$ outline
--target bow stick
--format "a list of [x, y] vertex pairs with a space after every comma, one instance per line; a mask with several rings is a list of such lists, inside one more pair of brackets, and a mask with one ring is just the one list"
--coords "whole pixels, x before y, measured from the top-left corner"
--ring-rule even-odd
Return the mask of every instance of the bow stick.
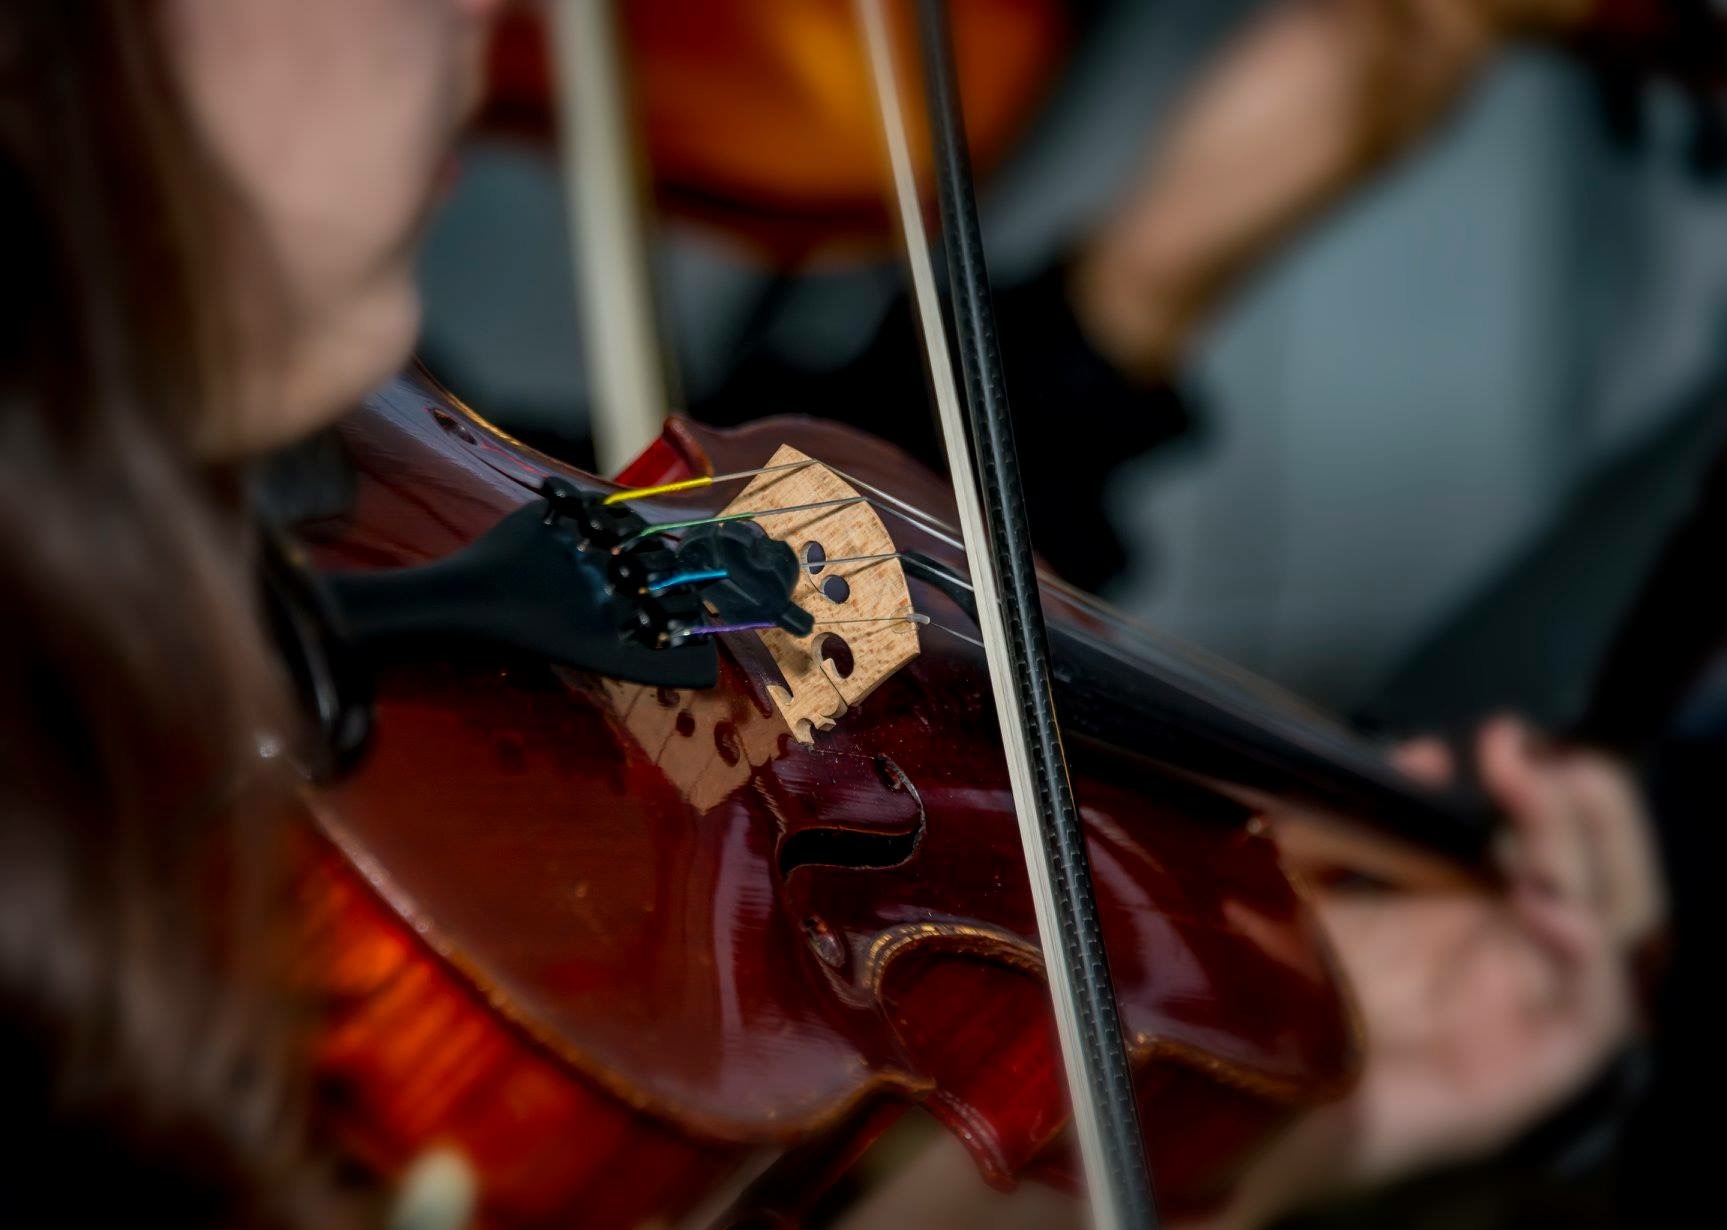
[[559, 130], [569, 213], [569, 229], [585, 361], [592, 373], [589, 423], [600, 472], [620, 471], [659, 435], [667, 415], [666, 360], [657, 325], [626, 75], [627, 64], [619, 45], [614, 0], [554, 0], [549, 17], [558, 78]]
[[977, 605], [1068, 1082], [1071, 1104], [1097, 1227], [1152, 1227], [1156, 1219], [1129, 1062], [1103, 943], [1081, 819], [1073, 795], [1054, 706], [1046, 635], [995, 329], [945, 9], [940, 0], [919, 0], [919, 19], [942, 228], [970, 429], [970, 451], [911, 164], [882, 0], [858, 0], [893, 173], [896, 202]]

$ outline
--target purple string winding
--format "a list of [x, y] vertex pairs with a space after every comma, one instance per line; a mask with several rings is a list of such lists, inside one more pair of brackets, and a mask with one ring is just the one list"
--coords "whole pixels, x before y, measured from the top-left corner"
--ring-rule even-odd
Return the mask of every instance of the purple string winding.
[[688, 629], [686, 635], [697, 636], [773, 629], [779, 625], [771, 621], [716, 625], [705, 625]]

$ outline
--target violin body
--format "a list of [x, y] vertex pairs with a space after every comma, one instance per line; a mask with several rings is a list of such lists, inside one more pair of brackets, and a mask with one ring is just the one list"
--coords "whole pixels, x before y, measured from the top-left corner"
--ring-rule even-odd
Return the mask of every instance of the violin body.
[[[618, 7], [641, 150], [661, 206], [721, 228], [766, 254], [791, 262], [816, 251], [883, 243], [892, 234], [884, 190], [883, 147], [853, 0], [729, 0], [722, 4], [692, 4], [684, 0], [634, 0]], [[994, 166], [1023, 133], [1068, 57], [1075, 19], [1070, 5], [1053, 0], [959, 0], [951, 6], [969, 137], [980, 168]], [[495, 130], [544, 140], [555, 126], [555, 85], [542, 6], [520, 6], [502, 18], [493, 43], [490, 90], [481, 124]], [[905, 48], [912, 48], [912, 5], [893, 10]], [[915, 130], [922, 131], [920, 92], [911, 92]], [[928, 172], [928, 147], [920, 142], [915, 154]]]
[[[1076, 1181], [1061, 1066], [1005, 764], [980, 647], [948, 630], [974, 631], [944, 592], [911, 578], [913, 605], [932, 616], [917, 656], [810, 743], [799, 742], [767, 698], [776, 675], [754, 632], [726, 636], [718, 687], [697, 693], [640, 687], [526, 659], [477, 656], [382, 666], [376, 680], [374, 740], [358, 768], [311, 800], [324, 850], [306, 884], [309, 970], [337, 1007], [320, 1059], [353, 1146], [386, 1173], [440, 1144], [462, 1151], [478, 1173], [485, 1225], [626, 1225], [687, 1213], [765, 1148], [786, 1151], [758, 1198], [796, 1209], [908, 1106], [918, 1103], [958, 1134], [991, 1182]], [[1292, 1116], [1351, 1087], [1362, 1046], [1344, 988], [1300, 889], [1245, 807], [1117, 747], [1075, 746], [1073, 770], [1159, 1198], [1168, 1210], [1200, 1209], [1223, 1197], [1244, 1159]], [[597, 491], [611, 486], [510, 441], [423, 378], [405, 378], [375, 397], [341, 429], [359, 484], [348, 516], [301, 529], [302, 545], [325, 568], [393, 568], [441, 559], [532, 498], [547, 472]], [[944, 486], [888, 445], [832, 424], [782, 418], [719, 433], [676, 420], [626, 477], [636, 485], [757, 466], [784, 443], [944, 517], [952, 507]], [[717, 511], [726, 495], [715, 493], [642, 509], [651, 522]], [[1051, 623], [1084, 620], [1083, 611], [1049, 594]]]

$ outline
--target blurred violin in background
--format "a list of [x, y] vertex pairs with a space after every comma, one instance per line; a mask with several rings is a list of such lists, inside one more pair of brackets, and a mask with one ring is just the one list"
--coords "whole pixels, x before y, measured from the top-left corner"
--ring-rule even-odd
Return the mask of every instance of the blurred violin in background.
[[[672, 0], [644, 0], [619, 6], [618, 45], [644, 171], [661, 208], [715, 225], [777, 260], [791, 261], [858, 248], [879, 252], [891, 239], [891, 216], [881, 187], [879, 120], [858, 43], [852, 0], [750, 0], [694, 5]], [[968, 136], [980, 171], [994, 166], [1022, 134], [1064, 67], [1077, 21], [1072, 6], [1052, 0], [960, 0], [950, 8]], [[502, 17], [493, 43], [492, 90], [479, 120], [482, 127], [550, 142], [559, 115], [548, 10], [536, 5], [513, 8]], [[898, 5], [891, 12], [902, 35], [910, 35], [912, 9]], [[928, 145], [919, 139], [920, 180], [928, 183]], [[923, 131], [916, 98], [910, 100], [914, 134]]]

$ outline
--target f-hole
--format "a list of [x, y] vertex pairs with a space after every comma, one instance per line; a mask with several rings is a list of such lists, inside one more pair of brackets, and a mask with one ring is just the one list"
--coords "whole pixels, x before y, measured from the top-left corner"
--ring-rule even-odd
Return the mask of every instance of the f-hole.
[[[917, 822], [908, 832], [897, 834], [874, 833], [839, 827], [803, 829], [787, 837], [780, 845], [777, 862], [783, 878], [799, 867], [815, 865], [870, 870], [884, 870], [903, 865], [911, 859], [923, 835], [924, 821], [920, 802]], [[876, 768], [888, 790], [909, 792], [914, 800], [918, 797], [900, 769], [885, 757], [876, 757]]]
[[778, 859], [781, 876], [787, 876], [798, 867], [814, 865], [844, 867], [862, 870], [883, 870], [902, 865], [912, 857], [921, 837], [921, 825], [911, 832], [897, 835], [886, 835], [836, 828], [803, 830], [786, 838], [780, 846]]

